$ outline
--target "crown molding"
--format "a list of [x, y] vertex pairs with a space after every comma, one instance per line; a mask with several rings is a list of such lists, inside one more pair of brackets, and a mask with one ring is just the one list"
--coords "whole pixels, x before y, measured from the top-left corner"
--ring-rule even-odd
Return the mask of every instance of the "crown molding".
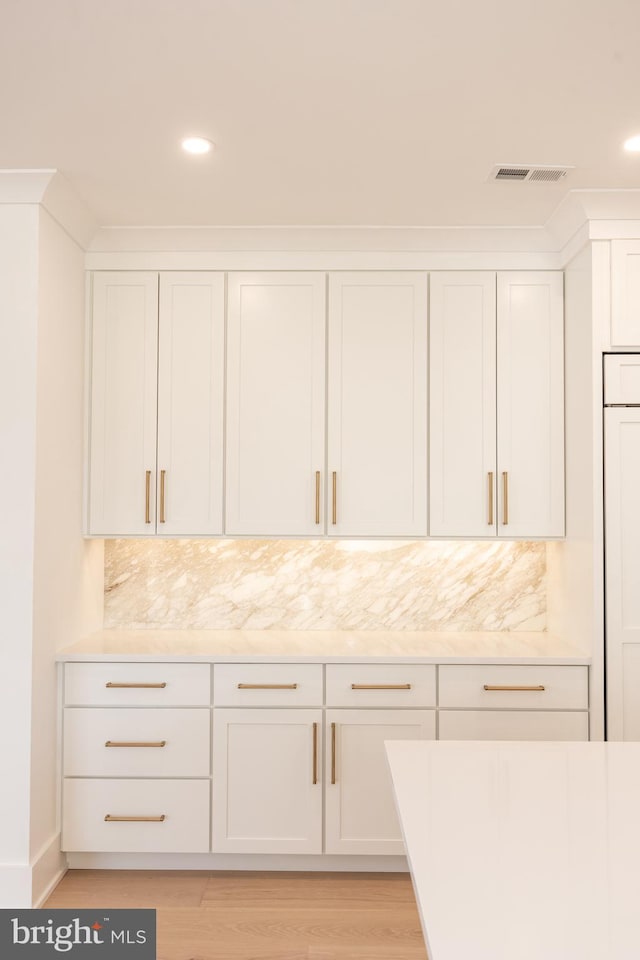
[[82, 199], [78, 195], [69, 182], [60, 172], [56, 171], [46, 187], [41, 203], [46, 210], [83, 250], [86, 250], [97, 230], [99, 225], [93, 214]]
[[43, 207], [82, 249], [86, 249], [99, 225], [86, 205], [77, 195], [66, 178], [56, 169], [35, 169], [33, 170], [0, 170], [0, 204], [35, 204]]
[[53, 169], [0, 169], [0, 203], [11, 204], [41, 203], [48, 186], [57, 172]]

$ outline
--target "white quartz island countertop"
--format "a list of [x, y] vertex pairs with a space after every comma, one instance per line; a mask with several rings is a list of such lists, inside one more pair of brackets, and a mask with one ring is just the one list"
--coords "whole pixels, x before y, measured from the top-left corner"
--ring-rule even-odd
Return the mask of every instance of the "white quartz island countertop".
[[546, 632], [497, 632], [487, 633], [399, 631], [351, 631], [201, 630], [112, 629], [97, 632], [57, 653], [59, 661], [194, 661], [212, 662], [268, 660], [322, 662], [391, 660], [432, 663], [511, 663], [588, 664], [590, 659], [568, 643]]
[[493, 743], [397, 741], [386, 744], [400, 817], [430, 960], [637, 960], [640, 955], [640, 743]]

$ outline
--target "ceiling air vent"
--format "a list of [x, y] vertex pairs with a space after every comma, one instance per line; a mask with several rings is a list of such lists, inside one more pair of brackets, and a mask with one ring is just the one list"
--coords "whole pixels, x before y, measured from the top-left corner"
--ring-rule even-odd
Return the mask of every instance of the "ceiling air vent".
[[496, 165], [491, 172], [488, 180], [493, 181], [514, 181], [519, 182], [532, 181], [547, 183], [554, 183], [563, 179], [572, 168], [567, 166], [545, 166], [523, 165]]

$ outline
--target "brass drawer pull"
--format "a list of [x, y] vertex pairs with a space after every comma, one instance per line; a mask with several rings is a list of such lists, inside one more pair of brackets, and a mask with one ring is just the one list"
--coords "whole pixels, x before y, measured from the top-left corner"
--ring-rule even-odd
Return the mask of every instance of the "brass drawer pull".
[[145, 748], [145, 747], [162, 748], [166, 746], [167, 741], [165, 740], [152, 742], [136, 741], [125, 741], [121, 742], [109, 740], [105, 742], [105, 747], [132, 747], [136, 748], [140, 747]]
[[105, 685], [106, 688], [131, 689], [163, 689], [167, 687], [167, 682], [153, 683], [138, 683], [116, 682], [107, 682]]
[[160, 470], [160, 494], [159, 517], [159, 523], [166, 523], [165, 510], [165, 496], [166, 470]]
[[315, 478], [315, 524], [318, 525], [320, 524], [320, 494], [321, 478], [320, 471], [316, 471]]
[[532, 692], [545, 692], [545, 685], [491, 685], [485, 684], [482, 688], [486, 691], [509, 691]]
[[298, 685], [297, 683], [285, 684], [263, 684], [237, 683], [237, 689], [252, 690], [293, 690], [297, 689]]
[[502, 472], [503, 484], [503, 525], [508, 525], [509, 521], [509, 495], [508, 476], [508, 472]]
[[314, 722], [312, 725], [313, 729], [313, 755], [312, 778], [312, 784], [315, 785], [318, 783], [318, 723]]
[[331, 726], [331, 784], [335, 785], [336, 783], [336, 723], [332, 721]]
[[150, 513], [150, 491], [151, 475], [151, 471], [147, 470], [145, 474], [145, 524], [151, 524]]
[[488, 525], [493, 526], [494, 522], [494, 474], [492, 471], [488, 473]]
[[410, 683], [402, 684], [359, 684], [351, 683], [351, 690], [410, 690], [412, 687]]
[[164, 822], [166, 818], [166, 815], [152, 816], [114, 816], [107, 814], [104, 818], [104, 822]]

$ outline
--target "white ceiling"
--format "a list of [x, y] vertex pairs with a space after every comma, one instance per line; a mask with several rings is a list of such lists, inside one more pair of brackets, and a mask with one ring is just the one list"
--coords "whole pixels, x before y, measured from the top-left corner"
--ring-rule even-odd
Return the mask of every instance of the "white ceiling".
[[[0, 168], [59, 168], [103, 225], [543, 225], [569, 188], [640, 188], [640, 155], [624, 154], [620, 142], [640, 130], [640, 0], [340, 0], [0, 0]], [[561, 185], [486, 183], [494, 163], [574, 164], [576, 168]], [[217, 143], [215, 156], [188, 159], [177, 144], [185, 134], [202, 134]]]

